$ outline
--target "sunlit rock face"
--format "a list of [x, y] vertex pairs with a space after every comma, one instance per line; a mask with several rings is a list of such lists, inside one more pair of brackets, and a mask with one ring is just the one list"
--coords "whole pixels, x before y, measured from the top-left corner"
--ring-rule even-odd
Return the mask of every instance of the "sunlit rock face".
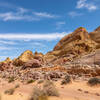
[[100, 26], [92, 32], [89, 33], [91, 34], [89, 34], [92, 40], [98, 43], [97, 48], [96, 46], [97, 49], [100, 48]]
[[28, 50], [23, 53], [17, 58], [13, 60], [13, 64], [17, 66], [21, 66], [22, 65], [26, 62], [33, 59], [34, 55], [33, 55], [32, 51]]
[[75, 30], [75, 31], [68, 35], [67, 35], [60, 40], [54, 48], [53, 51], [50, 52], [45, 55], [46, 58], [49, 59], [49, 62], [51, 57], [52, 60], [50, 61], [52, 61], [59, 58], [60, 57], [65, 57], [70, 58], [70, 56], [72, 57], [76, 57], [82, 54], [92, 52], [96, 46], [98, 44], [92, 40], [89, 35], [86, 29], [82, 27], [79, 28]]
[[47, 65], [52, 64], [64, 64], [64, 63], [76, 60], [78, 58], [82, 57], [83, 55], [87, 55], [95, 51], [99, 48], [100, 48], [100, 38], [99, 40], [100, 27], [99, 27], [95, 30], [93, 31], [95, 32], [88, 33], [86, 29], [82, 27], [77, 28], [74, 32], [73, 32], [67, 35], [60, 40], [56, 45], [53, 50], [44, 55], [42, 53], [38, 53], [37, 50], [34, 54], [32, 51], [28, 50], [24, 52], [17, 58], [16, 58], [12, 61], [9, 59], [11, 58], [7, 58], [4, 62], [9, 62], [10, 60], [13, 64], [13, 65], [17, 66], [21, 66], [25, 65], [32, 66], [33, 62], [38, 62], [37, 65], [44, 65], [49, 64]]
[[8, 56], [4, 61], [0, 62], [0, 70], [1, 70], [4, 71], [2, 70], [12, 69], [14, 67], [12, 63], [12, 61]]

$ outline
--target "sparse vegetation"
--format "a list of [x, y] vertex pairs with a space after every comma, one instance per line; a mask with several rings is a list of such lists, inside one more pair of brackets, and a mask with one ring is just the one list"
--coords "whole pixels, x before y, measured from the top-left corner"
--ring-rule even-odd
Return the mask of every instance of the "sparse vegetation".
[[67, 84], [71, 82], [71, 77], [68, 75], [67, 74], [63, 80], [62, 79], [61, 85], [63, 85]]
[[16, 80], [15, 79], [14, 77], [13, 77], [9, 77], [8, 83], [10, 83]]
[[16, 86], [15, 84], [15, 89], [20, 87], [20, 85], [18, 83]]
[[95, 78], [90, 78], [88, 82], [89, 85], [94, 86], [99, 84], [100, 86], [100, 79], [98, 78], [97, 78], [93, 77]]
[[10, 95], [13, 95], [15, 91], [15, 89], [13, 88], [7, 90], [3, 93]]
[[46, 81], [45, 82], [43, 86], [43, 89], [46, 95], [51, 96], [59, 96], [58, 90], [56, 89], [54, 84], [52, 84], [54, 83], [48, 80]]
[[34, 80], [29, 80], [28, 79], [27, 84], [30, 84], [36, 81]]
[[30, 100], [48, 100], [48, 96], [45, 94], [43, 90], [36, 86], [37, 87], [34, 87], [32, 94], [29, 99]]
[[43, 83], [45, 81], [43, 80], [39, 80], [38, 83], [39, 84]]
[[48, 96], [59, 96], [59, 94], [56, 88], [55, 89], [55, 85], [50, 81], [45, 81], [44, 85], [43, 83], [43, 88], [40, 88], [37, 86], [34, 87], [32, 94], [29, 99], [30, 100], [48, 100]]

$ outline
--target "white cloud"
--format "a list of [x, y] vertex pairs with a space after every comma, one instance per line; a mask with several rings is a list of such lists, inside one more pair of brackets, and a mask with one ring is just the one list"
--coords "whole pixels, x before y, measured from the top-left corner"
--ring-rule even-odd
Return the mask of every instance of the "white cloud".
[[56, 29], [60, 29], [62, 26], [66, 24], [66, 22], [64, 21], [59, 21], [61, 22], [57, 22], [56, 25]]
[[17, 13], [16, 11], [14, 12], [12, 12], [0, 13], [0, 19], [4, 21], [15, 20], [24, 20], [28, 21], [39, 20], [39, 19], [31, 15], [25, 14], [27, 11], [27, 10], [23, 8], [21, 8], [17, 9]]
[[33, 12], [33, 14], [39, 17], [50, 18], [56, 18], [58, 16], [44, 12]]
[[36, 42], [32, 42], [34, 43], [30, 43], [31, 45], [41, 47], [45, 47], [47, 46], [43, 44], [45, 43]]
[[15, 11], [10, 11], [2, 13], [0, 13], [0, 19], [4, 21], [11, 21], [12, 20], [19, 21], [23, 20], [28, 21], [38, 21], [42, 19], [43, 18], [50, 18], [48, 19], [52, 18], [56, 18], [58, 16], [44, 12], [32, 12], [31, 10], [20, 7], [19, 8], [15, 8]]
[[5, 40], [0, 40], [0, 44], [2, 44], [13, 45], [17, 43], [13, 41], [5, 41], [7, 40], [3, 41]]
[[59, 39], [63, 37], [69, 33], [70, 32], [66, 33], [68, 32], [64, 32], [60, 33], [53, 33], [41, 34], [37, 33], [33, 34], [21, 33], [14, 33], [10, 34], [12, 33], [4, 34], [5, 33], [0, 34], [0, 39], [14, 40], [46, 40], [46, 41]]
[[78, 0], [76, 8], [81, 9], [81, 8], [85, 8], [89, 10], [90, 11], [96, 10], [98, 7], [92, 2], [87, 2], [87, 0]]
[[15, 48], [4, 47], [6, 46], [0, 46], [0, 51], [3, 50], [11, 50]]
[[16, 9], [20, 12], [18, 13], [24, 14], [22, 13], [27, 13], [29, 10], [21, 7]]
[[81, 13], [77, 13], [79, 12], [71, 11], [73, 12], [69, 12], [68, 15], [72, 17], [80, 16], [84, 15]]

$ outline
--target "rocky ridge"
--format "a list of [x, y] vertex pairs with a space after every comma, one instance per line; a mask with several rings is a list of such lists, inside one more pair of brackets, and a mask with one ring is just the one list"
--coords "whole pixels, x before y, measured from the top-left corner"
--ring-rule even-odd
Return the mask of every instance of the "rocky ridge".
[[[8, 58], [4, 61], [0, 63], [1, 77], [7, 78], [13, 76], [16, 78], [14, 79], [22, 80], [22, 81], [30, 79], [35, 79], [33, 80], [42, 79], [51, 79], [60, 78], [67, 74], [71, 75], [74, 79], [74, 76], [83, 77], [81, 76], [87, 77], [91, 77], [100, 76], [100, 65], [99, 52], [100, 52], [98, 44], [99, 46], [99, 37], [95, 37], [97, 36], [95, 35], [99, 36], [100, 28], [99, 26], [93, 33], [88, 33], [86, 29], [82, 27], [80, 27], [70, 34], [62, 38], [54, 48], [53, 51], [49, 52], [48, 53], [44, 55], [41, 53], [35, 52], [34, 54], [32, 51], [28, 50], [21, 54], [19, 57], [12, 60], [9, 59], [11, 58]], [[97, 57], [96, 55], [97, 52]]]

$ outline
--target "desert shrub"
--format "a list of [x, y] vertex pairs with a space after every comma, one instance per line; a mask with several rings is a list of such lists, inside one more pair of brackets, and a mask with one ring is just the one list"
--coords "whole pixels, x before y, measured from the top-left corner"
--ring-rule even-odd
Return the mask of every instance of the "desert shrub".
[[14, 81], [16, 79], [13, 77], [9, 77], [8, 83], [10, 83]]
[[15, 89], [13, 88], [7, 90], [3, 93], [10, 95], [13, 95], [15, 91]]
[[45, 81], [43, 80], [39, 80], [38, 83], [39, 84], [43, 83]]
[[59, 96], [58, 90], [56, 89], [54, 84], [52, 84], [54, 83], [48, 80], [46, 81], [45, 82], [43, 86], [43, 89], [46, 95], [51, 96]]
[[98, 78], [93, 77], [95, 78], [91, 78], [88, 80], [88, 84], [92, 86], [100, 84], [100, 79]]
[[43, 90], [36, 86], [37, 87], [34, 87], [33, 91], [29, 99], [30, 100], [48, 100], [48, 96], [45, 94]]
[[61, 85], [67, 84], [71, 82], [71, 77], [68, 75], [67, 74], [63, 80], [62, 79]]
[[35, 80], [28, 80], [27, 83], [28, 84], [35, 82]]
[[15, 84], [15, 89], [20, 87], [20, 85], [18, 83], [16, 86]]

